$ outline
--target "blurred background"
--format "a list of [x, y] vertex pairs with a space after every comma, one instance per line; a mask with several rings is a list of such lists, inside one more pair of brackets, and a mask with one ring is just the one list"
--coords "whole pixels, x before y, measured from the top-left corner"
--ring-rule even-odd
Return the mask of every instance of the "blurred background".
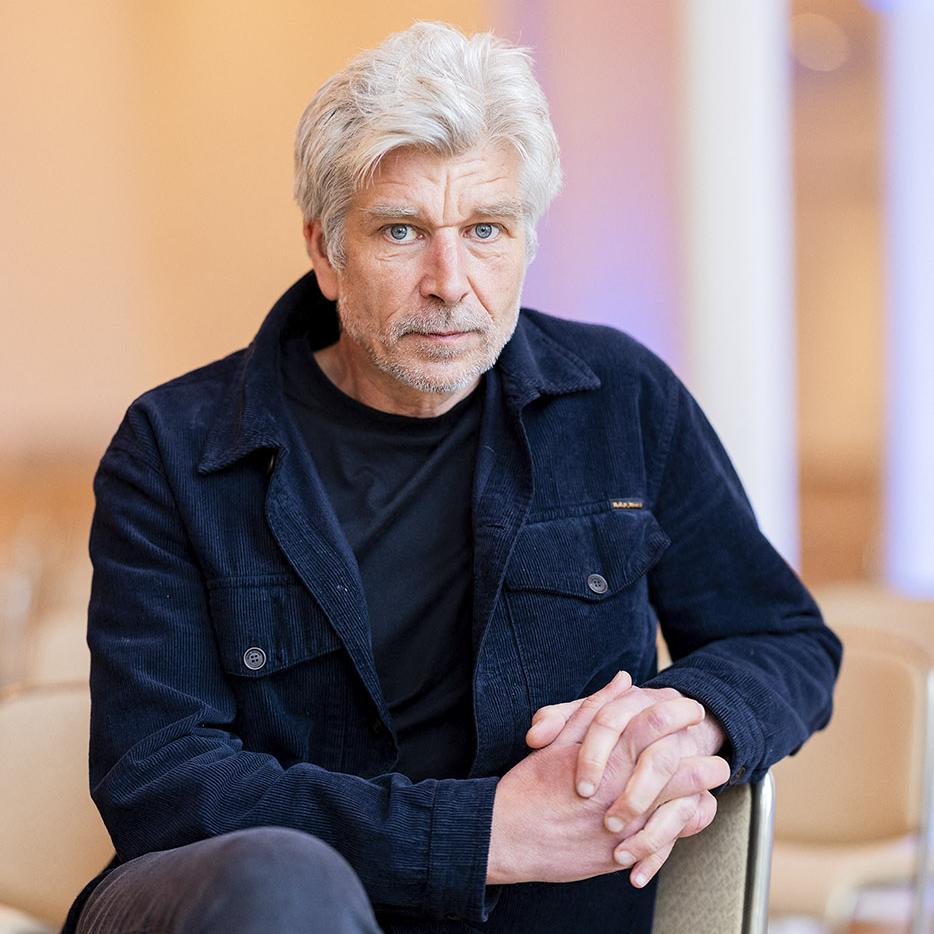
[[[90, 576], [86, 552], [94, 468], [130, 401], [147, 388], [247, 344], [277, 296], [307, 269], [298, 212], [291, 199], [291, 134], [307, 99], [350, 56], [417, 19], [445, 19], [469, 32], [489, 29], [532, 48], [562, 148], [566, 186], [542, 225], [540, 251], [529, 272], [524, 303], [565, 317], [610, 323], [634, 334], [666, 359], [698, 396], [738, 466], [764, 529], [819, 596], [831, 623], [895, 633], [923, 665], [934, 644], [934, 366], [934, 286], [930, 272], [934, 250], [934, 4], [927, 0], [412, 0], [328, 4], [306, 0], [0, 1], [0, 217], [0, 639], [0, 686], [51, 684], [86, 678], [85, 615]], [[902, 930], [913, 889], [908, 868], [895, 880], [856, 874], [860, 897], [844, 899], [852, 930]], [[903, 725], [912, 780], [905, 820], [869, 834], [917, 842], [926, 831], [925, 717]], [[828, 756], [842, 773], [862, 774], [864, 748], [834, 749]], [[776, 903], [776, 931], [785, 916], [833, 912]]]

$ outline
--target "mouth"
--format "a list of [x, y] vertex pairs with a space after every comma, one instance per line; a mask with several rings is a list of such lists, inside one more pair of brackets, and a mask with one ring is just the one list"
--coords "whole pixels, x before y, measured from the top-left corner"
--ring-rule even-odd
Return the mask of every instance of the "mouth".
[[447, 342], [451, 342], [474, 333], [473, 331], [426, 332], [420, 332], [414, 331], [409, 333], [413, 336], [435, 341]]

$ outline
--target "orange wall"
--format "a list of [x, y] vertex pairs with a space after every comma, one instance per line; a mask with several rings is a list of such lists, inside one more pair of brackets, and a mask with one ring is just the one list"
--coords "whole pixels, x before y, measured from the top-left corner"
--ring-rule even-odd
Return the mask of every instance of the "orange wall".
[[164, 0], [143, 4], [85, 0], [80, 4], [38, 1], [4, 4], [0, 42], [0, 110], [5, 116], [0, 152], [0, 295], [3, 339], [0, 344], [0, 459], [10, 462], [37, 455], [99, 456], [132, 397], [158, 382], [246, 344], [276, 296], [306, 268], [298, 213], [291, 200], [291, 137], [302, 108], [321, 82], [357, 51], [418, 19], [444, 19], [470, 31], [491, 27], [487, 0], [345, 0], [340, 4], [280, 0], [260, 5], [240, 0]]

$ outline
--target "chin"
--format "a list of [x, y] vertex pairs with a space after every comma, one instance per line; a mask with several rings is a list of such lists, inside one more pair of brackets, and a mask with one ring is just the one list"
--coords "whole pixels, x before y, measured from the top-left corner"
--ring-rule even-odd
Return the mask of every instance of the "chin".
[[457, 366], [421, 363], [417, 364], [397, 362], [384, 367], [389, 374], [412, 388], [427, 393], [448, 394], [462, 391], [476, 382], [478, 378], [492, 366], [494, 361], [483, 361], [460, 362]]

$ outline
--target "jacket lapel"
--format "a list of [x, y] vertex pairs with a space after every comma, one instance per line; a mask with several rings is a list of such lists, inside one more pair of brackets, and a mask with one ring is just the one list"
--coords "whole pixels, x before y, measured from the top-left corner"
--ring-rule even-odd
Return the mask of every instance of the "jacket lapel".
[[534, 493], [533, 457], [523, 420], [523, 411], [528, 404], [543, 395], [555, 396], [599, 387], [600, 380], [583, 361], [555, 343], [527, 319], [523, 319], [503, 351], [496, 367], [486, 374], [486, 395], [475, 469], [473, 510], [474, 550], [474, 603], [473, 644], [475, 656], [479, 664], [485, 635], [497, 602], [510, 555], [527, 518]]
[[287, 560], [327, 616], [346, 649], [385, 723], [391, 728], [388, 710], [383, 698], [374, 661], [365, 596], [356, 561], [323, 488], [316, 467], [291, 418], [282, 387], [281, 346], [283, 338], [292, 331], [311, 329], [315, 343], [322, 347], [337, 338], [335, 306], [321, 295], [312, 272], [293, 285], [276, 303], [245, 353], [227, 398], [211, 427], [197, 468], [204, 476], [225, 469], [259, 449], [269, 450], [271, 468], [265, 503], [266, 522]]
[[[365, 598], [357, 564], [324, 491], [312, 459], [291, 420], [282, 387], [280, 342], [292, 330], [311, 330], [315, 346], [326, 346], [338, 337], [335, 306], [321, 295], [312, 272], [293, 285], [277, 302], [239, 362], [228, 397], [210, 429], [197, 470], [204, 476], [224, 469], [259, 449], [268, 449], [272, 466], [265, 504], [266, 520], [285, 557], [327, 616], [352, 659], [385, 724], [392, 729], [374, 662]], [[543, 395], [557, 395], [597, 388], [601, 381], [580, 358], [551, 339], [534, 321], [535, 312], [521, 314], [516, 330], [493, 369], [486, 374], [486, 397], [475, 466], [472, 509], [474, 540], [474, 612], [472, 638], [476, 666], [480, 667], [485, 635], [493, 615], [510, 555], [528, 515], [534, 491], [533, 460], [521, 413], [527, 404]], [[495, 659], [484, 660], [495, 667]]]

